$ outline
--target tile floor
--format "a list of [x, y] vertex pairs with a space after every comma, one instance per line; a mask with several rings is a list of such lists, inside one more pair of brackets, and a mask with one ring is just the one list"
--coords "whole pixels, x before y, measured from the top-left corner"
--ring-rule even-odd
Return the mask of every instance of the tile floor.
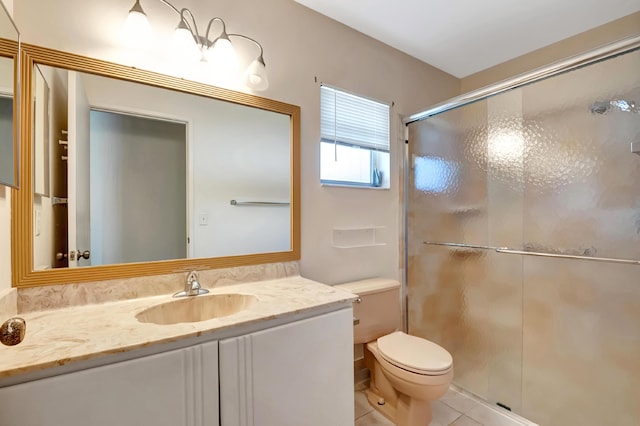
[[[534, 424], [525, 421], [521, 421], [504, 414], [501, 410], [482, 403], [452, 387], [441, 399], [432, 403], [433, 419], [429, 426], [530, 426]], [[355, 426], [394, 426], [393, 424], [369, 405], [364, 390], [355, 390]]]

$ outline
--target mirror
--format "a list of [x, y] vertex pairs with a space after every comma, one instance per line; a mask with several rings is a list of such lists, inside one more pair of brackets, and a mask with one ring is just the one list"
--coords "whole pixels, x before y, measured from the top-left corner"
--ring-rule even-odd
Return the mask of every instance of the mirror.
[[13, 273], [16, 286], [100, 280], [110, 278], [160, 274], [202, 268], [215, 268], [299, 259], [299, 107], [259, 97], [29, 45], [23, 45], [23, 65], [26, 84], [22, 95], [34, 102], [23, 110], [23, 158], [21, 169], [25, 190], [20, 192], [13, 219], [15, 233], [14, 252], [19, 254]]
[[19, 76], [17, 64], [19, 56], [19, 34], [10, 16], [0, 1], [0, 184], [14, 187], [18, 187], [18, 162], [17, 135], [18, 97], [14, 96], [17, 91]]

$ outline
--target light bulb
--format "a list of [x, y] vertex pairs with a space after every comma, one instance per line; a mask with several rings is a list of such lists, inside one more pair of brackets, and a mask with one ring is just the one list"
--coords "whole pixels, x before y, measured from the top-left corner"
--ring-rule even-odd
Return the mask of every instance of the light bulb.
[[245, 72], [243, 77], [244, 83], [248, 88], [259, 91], [266, 90], [268, 87], [268, 80], [266, 72], [266, 67], [262, 56], [260, 56], [251, 63]]
[[182, 21], [180, 23], [174, 32], [172, 40], [172, 49], [176, 57], [183, 59], [190, 62], [195, 62], [201, 59], [201, 52], [191, 32]]
[[214, 43], [212, 47], [207, 50], [206, 55], [206, 60], [216, 67], [220, 67], [228, 71], [232, 71], [238, 69], [238, 59], [235, 50], [228, 37], [223, 33]]
[[147, 44], [152, 37], [151, 27], [147, 18], [138, 0], [136, 2], [129, 12], [123, 26], [123, 36], [125, 43], [134, 46], [141, 46]]

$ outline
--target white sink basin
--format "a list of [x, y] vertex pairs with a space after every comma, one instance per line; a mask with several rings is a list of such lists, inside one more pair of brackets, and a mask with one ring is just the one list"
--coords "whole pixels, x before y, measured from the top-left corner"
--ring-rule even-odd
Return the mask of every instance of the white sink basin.
[[136, 316], [137, 320], [144, 323], [152, 323], [164, 325], [180, 323], [196, 322], [233, 315], [249, 308], [257, 301], [256, 297], [252, 295], [230, 293], [228, 294], [214, 294], [186, 297], [157, 305], [139, 312]]

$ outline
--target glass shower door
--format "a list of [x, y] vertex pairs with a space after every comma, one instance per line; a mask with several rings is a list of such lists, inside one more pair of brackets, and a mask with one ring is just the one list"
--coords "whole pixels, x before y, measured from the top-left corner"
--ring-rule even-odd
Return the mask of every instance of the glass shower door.
[[632, 153], [631, 143], [640, 139], [640, 50], [524, 87], [523, 95], [527, 146], [525, 160], [524, 224], [523, 247], [530, 251], [612, 259], [604, 262], [566, 258], [524, 257], [523, 342], [523, 400], [522, 415], [544, 425], [638, 425], [640, 415], [640, 266], [616, 262], [625, 259], [640, 259], [640, 155]]
[[[512, 93], [509, 98], [478, 102], [464, 108], [450, 111], [410, 126], [408, 213], [408, 304], [409, 332], [436, 342], [448, 350], [454, 358], [454, 384], [483, 398], [519, 411], [521, 404], [522, 327], [522, 262], [520, 258], [501, 255], [490, 248], [496, 246], [506, 246], [522, 240], [522, 147], [514, 149], [509, 144], [510, 132], [521, 127], [521, 113], [514, 113], [509, 109], [514, 102], [519, 102], [519, 93]], [[489, 135], [503, 135], [502, 139], [495, 145]], [[517, 157], [517, 161], [504, 161], [504, 155]]]
[[637, 425], [640, 414], [640, 77], [640, 50], [622, 55], [502, 93], [410, 124], [407, 178], [407, 264], [409, 332], [436, 342], [454, 355], [454, 384], [488, 401], [505, 406], [528, 419], [544, 425]]

